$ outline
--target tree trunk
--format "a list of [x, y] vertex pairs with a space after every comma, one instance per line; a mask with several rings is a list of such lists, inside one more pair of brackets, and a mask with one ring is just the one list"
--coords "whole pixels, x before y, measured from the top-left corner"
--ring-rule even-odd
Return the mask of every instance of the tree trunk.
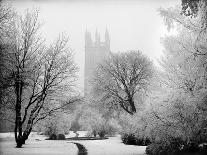
[[24, 145], [25, 143], [25, 142], [28, 138], [32, 130], [32, 126], [31, 128], [25, 130], [23, 134], [22, 141]]
[[77, 135], [74, 137], [78, 137], [79, 135], [76, 130], [73, 132]]
[[15, 134], [15, 139], [17, 146], [18, 147], [22, 147], [22, 128], [21, 119], [21, 115], [20, 111], [16, 109], [16, 115], [15, 128], [15, 132], [14, 130]]
[[130, 105], [132, 114], [136, 113], [136, 108], [133, 100], [130, 96], [129, 100], [128, 100]]
[[23, 134], [23, 144], [25, 144], [25, 142], [28, 138], [32, 130], [33, 122], [33, 121], [32, 117], [30, 117], [27, 124], [27, 127]]
[[21, 147], [22, 147], [22, 124], [21, 120], [22, 122], [21, 117], [21, 102], [22, 92], [23, 86], [23, 82], [20, 81], [19, 79], [20, 79], [18, 75], [17, 74], [17, 78], [15, 82], [15, 86], [16, 100], [16, 104], [15, 109], [16, 113], [15, 126], [15, 140], [18, 148]]
[[95, 138], [97, 134], [96, 131], [96, 130], [93, 130], [93, 134]]
[[28, 127], [24, 132], [22, 136], [22, 130], [20, 135], [20, 132], [18, 136], [16, 135], [18, 134], [16, 128], [15, 126], [15, 138], [17, 146], [15, 146], [19, 148], [22, 147], [23, 144], [25, 144], [25, 142], [28, 138], [30, 133], [31, 133], [32, 129], [32, 126], [28, 126]]

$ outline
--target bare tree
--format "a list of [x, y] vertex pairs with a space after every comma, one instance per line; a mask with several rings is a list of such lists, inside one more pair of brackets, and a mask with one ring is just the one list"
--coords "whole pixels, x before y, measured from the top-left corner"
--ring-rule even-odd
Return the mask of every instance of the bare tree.
[[10, 23], [12, 19], [14, 16], [14, 12], [10, 4], [2, 1], [0, 1], [0, 35], [1, 33], [0, 39], [8, 33], [6, 33], [8, 30], [9, 25], [10, 27]]
[[[4, 124], [5, 124], [6, 121], [8, 126], [13, 126], [14, 121], [11, 119], [10, 118], [14, 117], [14, 103], [14, 94], [11, 88], [11, 80], [9, 79], [9, 75], [12, 73], [7, 70], [8, 55], [7, 53], [10, 49], [10, 47], [7, 42], [7, 36], [10, 29], [11, 22], [14, 17], [14, 12], [10, 4], [2, 1], [0, 3], [0, 106], [0, 115], [1, 123]], [[8, 128], [6, 127], [2, 125], [3, 129]]]
[[0, 92], [1, 99], [0, 97], [1, 102], [2, 102], [4, 91], [4, 89], [6, 86], [7, 81], [4, 78], [5, 74], [5, 70], [4, 67], [6, 63], [6, 59], [5, 61], [6, 56], [5, 52], [7, 49], [5, 45], [5, 41], [4, 38], [6, 31], [7, 33], [8, 27], [7, 27], [10, 23], [11, 19], [13, 16], [13, 11], [9, 6], [2, 2], [0, 2], [0, 88], [1, 94]]
[[9, 61], [5, 68], [12, 74], [10, 74], [11, 88], [12, 86], [15, 96], [15, 100], [14, 107], [16, 115], [15, 120], [15, 139], [18, 147], [20, 147], [24, 144], [32, 130], [33, 125], [55, 112], [78, 100], [77, 98], [71, 98], [74, 94], [73, 83], [76, 79], [77, 68], [73, 60], [73, 55], [71, 50], [67, 46], [68, 39], [63, 35], [58, 38], [49, 48], [45, 46], [38, 32], [40, 25], [38, 22], [38, 10], [31, 13], [28, 11], [24, 17], [17, 16], [12, 25], [12, 30], [6, 39], [9, 41], [7, 43], [10, 48], [7, 52]]
[[95, 74], [93, 81], [94, 86], [93, 90], [96, 95], [101, 97], [99, 99], [104, 102], [107, 102], [113, 106], [117, 105], [124, 109], [127, 112], [132, 115], [136, 112], [135, 97], [140, 92], [146, 91], [152, 76], [153, 71], [152, 62], [138, 51], [131, 51], [123, 53], [113, 54], [103, 63], [99, 66]]

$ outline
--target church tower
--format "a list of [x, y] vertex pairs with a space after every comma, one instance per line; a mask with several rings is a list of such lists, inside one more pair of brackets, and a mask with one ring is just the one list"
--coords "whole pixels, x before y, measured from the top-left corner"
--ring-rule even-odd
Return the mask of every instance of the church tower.
[[90, 93], [91, 88], [90, 83], [91, 78], [99, 63], [108, 56], [109, 56], [110, 52], [110, 39], [108, 30], [106, 28], [105, 35], [105, 40], [102, 42], [100, 38], [100, 34], [96, 29], [95, 36], [95, 41], [93, 41], [91, 37], [91, 33], [86, 30], [85, 33], [85, 56], [84, 81], [84, 96], [85, 96]]
[[105, 35], [105, 47], [108, 48], [109, 52], [110, 50], [110, 39], [108, 30], [106, 28]]

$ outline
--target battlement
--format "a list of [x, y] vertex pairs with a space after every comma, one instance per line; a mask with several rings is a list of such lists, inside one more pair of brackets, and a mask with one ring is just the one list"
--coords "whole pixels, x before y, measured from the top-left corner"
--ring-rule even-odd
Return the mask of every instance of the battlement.
[[105, 40], [102, 42], [101, 43], [100, 37], [100, 33], [97, 32], [97, 29], [95, 35], [95, 40], [93, 41], [91, 36], [91, 32], [88, 32], [86, 29], [85, 36], [85, 48], [96, 48], [94, 49], [101, 48], [110, 49], [110, 40], [108, 31], [106, 28], [105, 35]]

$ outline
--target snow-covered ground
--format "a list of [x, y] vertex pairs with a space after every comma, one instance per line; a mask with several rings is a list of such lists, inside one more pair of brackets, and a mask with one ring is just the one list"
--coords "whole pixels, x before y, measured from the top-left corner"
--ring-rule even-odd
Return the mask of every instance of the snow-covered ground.
[[1, 141], [0, 144], [0, 155], [76, 155], [78, 151], [77, 146], [71, 143], [67, 143], [67, 141], [48, 141], [44, 140], [42, 141], [32, 140], [28, 140], [24, 146], [22, 147], [24, 148], [15, 148], [16, 145], [14, 139], [13, 141], [9, 140], [10, 141]]
[[[29, 135], [29, 139], [38, 139], [43, 140], [47, 138], [46, 136], [37, 134], [37, 132], [33, 132]], [[6, 133], [0, 133], [0, 138], [14, 138], [14, 132], [8, 132]], [[66, 139], [67, 138], [75, 137], [77, 135], [72, 131], [70, 131], [70, 133], [66, 135]], [[78, 131], [79, 137], [84, 137], [88, 134], [87, 133], [86, 131]]]
[[[146, 147], [144, 146], [140, 146], [126, 145], [121, 142], [120, 137], [119, 135], [105, 140], [88, 140], [72, 141], [67, 140], [63, 141], [59, 140], [54, 141], [50, 140], [45, 140], [47, 136], [41, 135], [36, 134], [38, 133], [31, 133], [30, 138], [26, 141], [26, 145], [23, 146], [23, 148], [15, 148], [16, 145], [14, 139], [14, 134], [12, 133], [0, 133], [0, 155], [77, 155], [78, 151], [77, 147], [76, 146], [73, 142], [82, 144], [87, 149], [88, 153], [88, 155], [141, 155], [145, 154], [145, 151]], [[86, 132], [82, 131], [79, 131], [79, 137], [82, 137], [86, 135]], [[70, 132], [71, 133], [65, 137], [74, 137], [76, 133]]]
[[120, 135], [113, 137], [108, 138], [110, 139], [102, 140], [90, 140], [74, 141], [83, 145], [84, 145], [87, 150], [89, 155], [143, 155], [145, 154], [146, 146], [141, 146], [127, 145], [123, 144], [120, 138]]

